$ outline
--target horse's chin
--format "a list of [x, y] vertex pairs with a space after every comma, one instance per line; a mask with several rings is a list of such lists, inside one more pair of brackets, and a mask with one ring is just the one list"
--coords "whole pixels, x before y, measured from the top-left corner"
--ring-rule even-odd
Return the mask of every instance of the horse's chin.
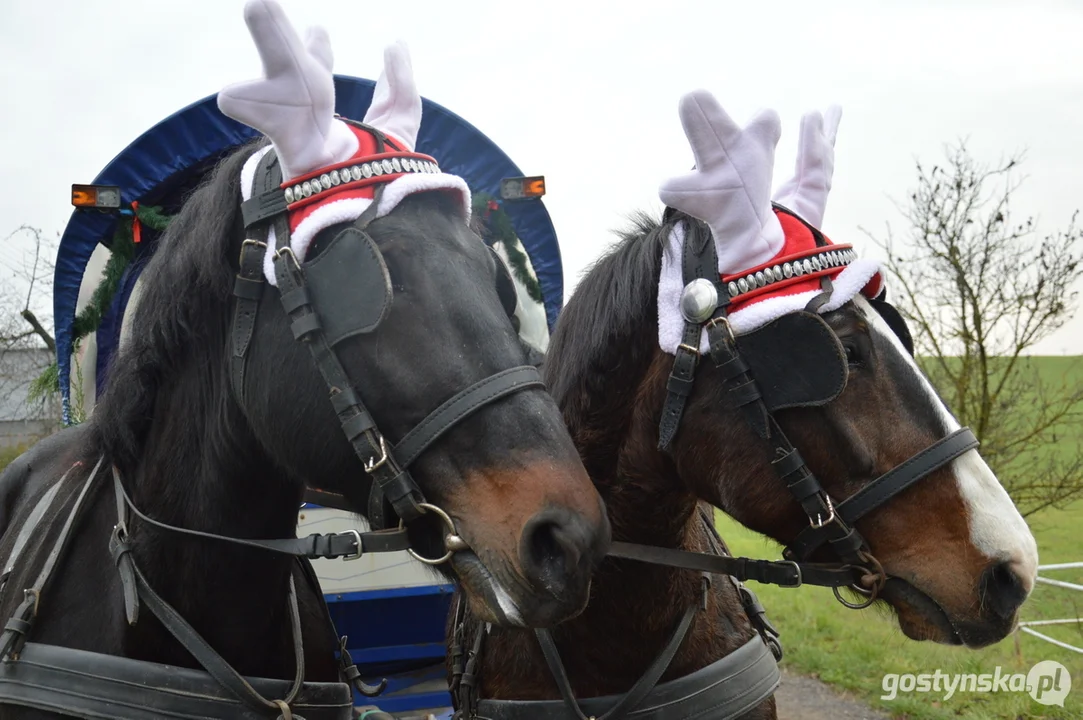
[[901, 630], [909, 639], [921, 641], [931, 641], [943, 644], [960, 645], [964, 643], [950, 617], [936, 601], [906, 581], [896, 577], [892, 577], [887, 580], [880, 596], [894, 609]]
[[551, 627], [579, 614], [585, 605], [573, 608], [551, 597], [541, 597], [531, 593], [515, 593], [499, 580], [498, 575], [490, 570], [473, 551], [461, 551], [452, 556], [451, 563], [469, 602], [471, 610], [477, 619], [494, 625], [506, 627]]
[[894, 610], [901, 630], [910, 639], [950, 645], [962, 645], [974, 649], [988, 646], [1005, 638], [1014, 628], [1014, 620], [1004, 623], [981, 622], [953, 617], [931, 597], [908, 582], [896, 577], [890, 577], [880, 595]]

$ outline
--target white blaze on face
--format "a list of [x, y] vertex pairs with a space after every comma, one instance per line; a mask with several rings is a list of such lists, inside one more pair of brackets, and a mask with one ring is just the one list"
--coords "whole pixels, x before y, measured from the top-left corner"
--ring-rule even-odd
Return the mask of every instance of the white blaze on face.
[[[1007, 493], [975, 448], [957, 458], [950, 467], [967, 510], [971, 541], [976, 549], [991, 560], [1009, 561], [1028, 592], [1032, 589], [1037, 575], [1038, 555], [1035, 539]], [[930, 403], [939, 414], [947, 432], [952, 432], [962, 427], [942, 401], [895, 334], [875, 309], [860, 294], [853, 298], [875, 332], [888, 340], [917, 377]]]

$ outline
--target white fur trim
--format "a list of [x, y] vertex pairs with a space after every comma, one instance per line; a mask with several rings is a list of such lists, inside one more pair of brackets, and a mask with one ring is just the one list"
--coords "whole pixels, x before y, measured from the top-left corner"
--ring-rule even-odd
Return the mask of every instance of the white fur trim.
[[392, 211], [407, 195], [435, 190], [446, 190], [457, 191], [461, 202], [461, 209], [464, 219], [469, 219], [471, 214], [471, 193], [465, 181], [458, 176], [442, 173], [434, 174], [409, 174], [399, 178], [387, 185], [383, 192], [376, 217], [383, 217]]
[[[352, 221], [359, 217], [372, 204], [372, 200], [367, 198], [344, 198], [321, 205], [305, 218], [291, 234], [290, 243], [295, 256], [299, 262], [304, 262], [309, 246], [320, 231], [335, 224]], [[272, 254], [268, 252], [264, 264], [265, 274], [272, 285], [276, 285]]]
[[247, 160], [242, 169], [240, 179], [241, 184], [242, 198], [246, 201], [251, 198], [255, 173], [259, 163], [268, 152], [272, 150], [272, 145], [267, 145], [254, 152]]
[[674, 355], [683, 335], [684, 322], [679, 305], [681, 293], [683, 289], [683, 273], [681, 265], [684, 239], [684, 223], [676, 223], [672, 229], [667, 244], [663, 249], [658, 295], [659, 345], [664, 352]]
[[[460, 209], [465, 219], [469, 219], [471, 212], [471, 193], [465, 181], [458, 176], [442, 173], [432, 174], [407, 174], [393, 181], [384, 188], [377, 217], [382, 217], [390, 213], [407, 196], [416, 193], [437, 190], [449, 190], [455, 192], [461, 201]], [[361, 215], [373, 201], [365, 198], [346, 198], [322, 205], [305, 218], [291, 235], [291, 247], [298, 260], [303, 262], [312, 239], [323, 229], [335, 224], [352, 221]], [[242, 198], [247, 201], [252, 195], [252, 185], [257, 167], [263, 156], [273, 148], [268, 145], [255, 152], [246, 162], [241, 171]], [[268, 239], [268, 248], [263, 264], [265, 277], [271, 285], [277, 286], [272, 259], [277, 246], [274, 228], [270, 227]]]
[[[659, 346], [666, 353], [675, 354], [683, 334], [685, 322], [680, 312], [680, 297], [684, 287], [681, 263], [684, 237], [683, 224], [676, 224], [673, 229], [663, 253], [658, 292]], [[803, 293], [773, 297], [762, 300], [729, 315], [728, 319], [734, 334], [739, 335], [751, 332], [786, 314], [803, 309], [818, 292], [809, 291]], [[819, 309], [821, 313], [837, 309], [857, 295], [881, 268], [879, 262], [869, 259], [858, 259], [853, 262], [834, 279], [832, 298]], [[701, 332], [700, 351], [705, 354], [709, 349], [706, 331]]]

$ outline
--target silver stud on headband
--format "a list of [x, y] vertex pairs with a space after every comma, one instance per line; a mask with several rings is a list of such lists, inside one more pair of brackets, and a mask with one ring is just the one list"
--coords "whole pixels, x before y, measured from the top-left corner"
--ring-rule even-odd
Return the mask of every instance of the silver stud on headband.
[[718, 305], [718, 295], [714, 283], [704, 278], [699, 278], [687, 284], [681, 294], [680, 303], [681, 312], [686, 321], [693, 323], [703, 323], [712, 316]]

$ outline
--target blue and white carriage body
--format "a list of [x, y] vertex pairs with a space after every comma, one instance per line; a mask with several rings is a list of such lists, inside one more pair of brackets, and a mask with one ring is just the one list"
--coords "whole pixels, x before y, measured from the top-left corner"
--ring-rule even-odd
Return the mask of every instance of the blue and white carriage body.
[[[381, 553], [353, 561], [317, 560], [314, 564], [339, 632], [348, 636], [348, 649], [368, 679], [389, 678], [388, 691], [375, 701], [357, 697], [358, 704], [376, 703], [385, 711], [399, 713], [426, 708], [446, 715], [450, 700], [444, 679], [444, 629], [453, 587], [405, 553]], [[61, 239], [55, 272], [54, 307], [59, 375], [66, 422], [72, 421], [73, 393], [84, 412], [92, 412], [94, 396], [108, 383], [110, 362], [126, 334], [125, 311], [137, 300], [139, 274], [155, 250], [157, 233], [144, 226], [141, 240], [97, 331], [73, 347], [73, 321], [100, 282], [119, 215], [76, 209]], [[213, 95], [174, 113], [131, 143], [94, 179], [94, 184], [120, 186], [124, 208], [136, 201], [145, 206], [160, 206], [167, 215], [176, 214], [185, 198], [223, 156], [257, 136], [255, 131], [220, 114]], [[524, 175], [506, 155], [473, 126], [441, 106], [424, 99], [417, 151], [436, 157], [444, 171], [464, 177], [473, 192], [499, 197], [500, 180]], [[524, 336], [541, 339], [543, 346], [563, 301], [563, 282], [560, 252], [549, 216], [539, 198], [503, 204], [543, 294], [544, 304], [535, 303], [520, 284], [519, 318]], [[368, 528], [356, 515], [308, 504], [299, 509], [299, 534]], [[362, 117], [372, 98], [373, 81], [336, 75], [336, 112], [347, 117]]]

